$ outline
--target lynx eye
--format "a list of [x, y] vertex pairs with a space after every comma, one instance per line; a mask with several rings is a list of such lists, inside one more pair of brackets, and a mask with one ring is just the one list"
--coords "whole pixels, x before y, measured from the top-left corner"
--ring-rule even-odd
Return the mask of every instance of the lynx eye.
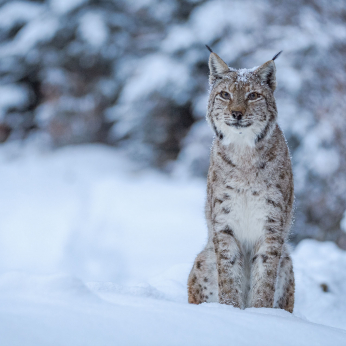
[[258, 93], [254, 92], [252, 94], [251, 92], [248, 96], [249, 101], [250, 100], [254, 100], [258, 98], [260, 95]]
[[222, 91], [221, 90], [220, 95], [223, 99], [227, 99], [228, 101], [231, 97], [231, 96], [228, 92], [224, 91]]

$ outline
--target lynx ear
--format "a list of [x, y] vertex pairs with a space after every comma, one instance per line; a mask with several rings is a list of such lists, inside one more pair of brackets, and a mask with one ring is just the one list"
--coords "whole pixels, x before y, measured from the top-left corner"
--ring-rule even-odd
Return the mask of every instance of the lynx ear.
[[275, 65], [274, 60], [270, 60], [255, 70], [254, 73], [260, 77], [261, 82], [266, 84], [274, 91], [276, 88], [276, 69]]
[[206, 47], [210, 52], [211, 53], [209, 59], [209, 68], [210, 72], [209, 81], [211, 85], [214, 82], [218, 75], [223, 74], [230, 71], [228, 66], [227, 65], [216, 53], [214, 53], [210, 47], [206, 45]]
[[224, 73], [229, 72], [229, 68], [225, 62], [216, 54], [212, 52], [210, 55], [209, 62], [209, 64], [210, 74], [215, 75], [223, 74]]

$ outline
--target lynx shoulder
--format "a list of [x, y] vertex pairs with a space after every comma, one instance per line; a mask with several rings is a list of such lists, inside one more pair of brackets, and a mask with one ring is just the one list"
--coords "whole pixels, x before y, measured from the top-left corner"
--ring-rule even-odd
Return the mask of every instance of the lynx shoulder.
[[209, 79], [211, 87], [208, 104], [207, 119], [215, 134], [211, 152], [207, 186], [206, 216], [208, 227], [208, 241], [204, 250], [197, 256], [188, 280], [188, 299], [190, 303], [218, 302], [235, 306], [243, 309], [247, 307], [277, 307], [293, 312], [295, 283], [291, 258], [288, 249], [287, 240], [292, 221], [292, 210], [294, 197], [293, 178], [289, 151], [282, 132], [277, 123], [277, 110], [274, 94], [276, 86], [276, 69], [274, 61], [276, 57], [257, 68], [236, 70], [231, 68], [216, 54], [211, 52], [209, 60], [210, 75]]

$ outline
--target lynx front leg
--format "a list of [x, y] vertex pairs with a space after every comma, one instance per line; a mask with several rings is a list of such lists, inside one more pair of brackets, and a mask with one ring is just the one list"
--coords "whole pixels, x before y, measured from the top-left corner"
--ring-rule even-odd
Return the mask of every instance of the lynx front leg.
[[206, 247], [197, 257], [195, 261], [192, 269], [189, 276], [188, 281], [188, 302], [192, 304], [200, 304], [206, 302], [218, 302], [218, 290], [217, 286], [216, 263], [216, 259], [215, 255], [214, 246], [211, 242]]
[[275, 285], [276, 283], [278, 268], [282, 250], [283, 238], [278, 234], [272, 234], [267, 236], [263, 242], [255, 247], [258, 249], [252, 259], [251, 278], [251, 286], [249, 298], [249, 307], [263, 307], [272, 308], [274, 304]]
[[280, 261], [276, 286], [274, 306], [276, 308], [284, 309], [289, 312], [293, 313], [294, 303], [294, 299], [295, 283], [293, 269], [292, 261], [290, 256], [285, 246], [284, 246]]
[[217, 264], [217, 265], [219, 296], [219, 301], [220, 303], [232, 305], [239, 308], [244, 308], [244, 304], [242, 300], [243, 263], [243, 256], [240, 248], [235, 238], [232, 230], [226, 226], [225, 228], [219, 231], [215, 232], [213, 240], [214, 242]]

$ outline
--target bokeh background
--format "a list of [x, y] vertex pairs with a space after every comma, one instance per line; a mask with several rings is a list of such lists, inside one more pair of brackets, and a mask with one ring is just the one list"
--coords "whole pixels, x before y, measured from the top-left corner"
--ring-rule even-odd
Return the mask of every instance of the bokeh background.
[[[107, 279], [137, 276], [128, 269], [157, 242], [167, 259], [172, 252], [172, 265], [181, 251], [193, 258], [207, 238], [203, 219], [204, 187], [208, 167], [212, 133], [205, 120], [208, 91], [208, 44], [234, 69], [257, 66], [271, 59], [279, 50], [284, 52], [276, 62], [278, 85], [276, 93], [280, 124], [285, 134], [292, 156], [295, 181], [296, 209], [291, 241], [294, 245], [306, 238], [335, 242], [341, 249], [346, 249], [346, 138], [346, 1], [308, 0], [292, 1], [268, 0], [247, 1], [157, 0], [52, 0], [30, 1], [0, 0], [0, 180], [1, 192], [0, 269], [37, 268], [48, 271], [52, 268], [63, 268], [82, 277]], [[158, 267], [160, 260], [150, 258], [145, 268]], [[108, 260], [122, 265], [104, 266]], [[180, 237], [171, 240], [176, 229]], [[120, 259], [126, 248], [126, 260]]]

